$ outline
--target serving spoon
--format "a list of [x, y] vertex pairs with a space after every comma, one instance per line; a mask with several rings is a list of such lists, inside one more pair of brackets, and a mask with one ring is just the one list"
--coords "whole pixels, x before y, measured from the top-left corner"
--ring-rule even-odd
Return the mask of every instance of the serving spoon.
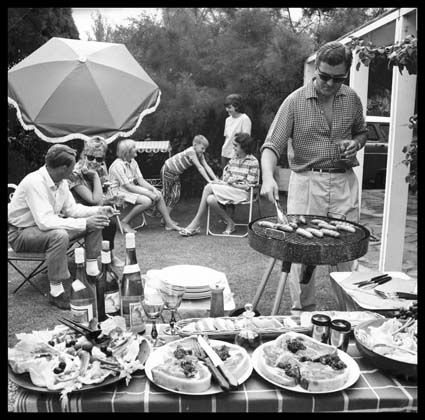
[[418, 353], [411, 350], [388, 344], [380, 343], [373, 345], [372, 350], [373, 350], [378, 347], [385, 347], [392, 348], [394, 349], [403, 351], [411, 354], [416, 356], [417, 354]]

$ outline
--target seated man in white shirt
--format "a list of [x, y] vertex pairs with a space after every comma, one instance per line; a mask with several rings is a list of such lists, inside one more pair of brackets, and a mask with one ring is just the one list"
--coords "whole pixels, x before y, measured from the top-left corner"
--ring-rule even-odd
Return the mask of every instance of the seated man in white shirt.
[[69, 297], [65, 291], [62, 282], [70, 277], [66, 252], [72, 239], [85, 233], [86, 257], [87, 262], [92, 261], [97, 265], [97, 258], [100, 253], [102, 237], [101, 230], [109, 224], [109, 217], [114, 214], [114, 209], [110, 206], [86, 206], [76, 203], [65, 179], [72, 173], [76, 160], [76, 151], [68, 146], [60, 144], [55, 144], [46, 153], [44, 166], [24, 177], [18, 186], [8, 206], [8, 221], [9, 225], [8, 240], [15, 252], [46, 252], [48, 278], [50, 286], [49, 302], [61, 309], [70, 309]]

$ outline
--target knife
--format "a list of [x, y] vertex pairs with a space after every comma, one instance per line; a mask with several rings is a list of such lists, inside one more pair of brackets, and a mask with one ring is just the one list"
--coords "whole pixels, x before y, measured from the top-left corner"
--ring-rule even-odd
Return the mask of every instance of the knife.
[[361, 285], [357, 286], [360, 288], [362, 287], [365, 289], [372, 289], [391, 280], [393, 278], [390, 276], [386, 276], [388, 277], [384, 277], [374, 282], [363, 286]]
[[212, 362], [219, 370], [229, 383], [231, 389], [234, 389], [238, 387], [238, 382], [235, 376], [225, 367], [223, 362], [219, 356], [201, 335], [198, 335], [197, 338], [200, 345]]
[[364, 285], [374, 283], [379, 280], [383, 278], [388, 276], [388, 274], [383, 274], [374, 277], [369, 280], [362, 281], [354, 283], [352, 284], [354, 285], [358, 285], [356, 286], [361, 287]]

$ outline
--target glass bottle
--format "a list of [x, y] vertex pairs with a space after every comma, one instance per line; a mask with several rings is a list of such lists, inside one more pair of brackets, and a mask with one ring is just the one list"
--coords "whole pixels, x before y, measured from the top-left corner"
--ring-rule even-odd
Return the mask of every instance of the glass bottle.
[[244, 305], [245, 311], [242, 315], [244, 319], [243, 326], [239, 333], [235, 337], [235, 343], [248, 350], [252, 350], [258, 347], [261, 343], [261, 337], [259, 332], [253, 323], [252, 319], [255, 315], [252, 304], [248, 303]]
[[87, 281], [89, 285], [93, 292], [95, 299], [95, 316], [98, 317], [97, 310], [98, 305], [97, 300], [96, 285], [97, 279], [100, 274], [100, 272], [99, 267], [97, 259], [93, 258], [94, 259], [86, 259], [86, 275]]
[[111, 257], [109, 241], [102, 241], [101, 259], [102, 269], [96, 281], [97, 311], [98, 322], [102, 322], [107, 318], [106, 315], [115, 316], [120, 314], [120, 302], [118, 278], [117, 274], [113, 270], [111, 266]]
[[145, 324], [143, 318], [143, 310], [141, 305], [144, 295], [143, 287], [140, 269], [137, 260], [135, 245], [135, 237], [134, 233], [126, 233], [126, 258], [125, 265], [123, 269], [121, 297], [122, 303], [122, 314], [126, 321], [127, 328], [142, 335], [145, 331]]
[[74, 280], [71, 285], [70, 303], [72, 318], [75, 322], [84, 323], [88, 323], [94, 317], [95, 309], [95, 298], [94, 293], [86, 278], [86, 271], [84, 265], [84, 248], [76, 248], [75, 251], [76, 275]]

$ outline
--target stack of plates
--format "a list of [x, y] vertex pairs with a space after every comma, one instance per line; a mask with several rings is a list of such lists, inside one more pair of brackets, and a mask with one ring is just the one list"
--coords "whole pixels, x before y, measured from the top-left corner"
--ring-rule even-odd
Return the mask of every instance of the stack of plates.
[[214, 287], [218, 283], [223, 283], [223, 273], [217, 271], [206, 267], [194, 265], [174, 265], [158, 270], [157, 275], [162, 279], [162, 288], [166, 290], [172, 290], [174, 286], [181, 286], [185, 287], [185, 293], [182, 299], [187, 299], [192, 300], [209, 298], [211, 294], [210, 287]]

